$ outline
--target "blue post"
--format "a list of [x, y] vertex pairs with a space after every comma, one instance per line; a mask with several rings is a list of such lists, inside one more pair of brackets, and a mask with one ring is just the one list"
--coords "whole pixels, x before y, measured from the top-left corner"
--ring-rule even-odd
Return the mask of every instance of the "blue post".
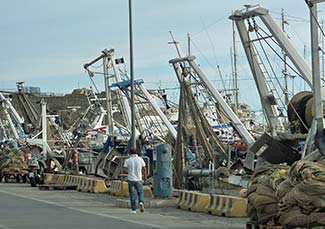
[[172, 149], [171, 145], [167, 144], [160, 144], [157, 148], [157, 153], [156, 170], [154, 174], [154, 196], [157, 197], [171, 197], [172, 195]]

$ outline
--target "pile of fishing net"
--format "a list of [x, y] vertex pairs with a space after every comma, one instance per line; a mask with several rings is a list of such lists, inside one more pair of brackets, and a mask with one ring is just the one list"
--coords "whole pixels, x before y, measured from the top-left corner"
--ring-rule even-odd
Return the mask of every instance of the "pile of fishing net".
[[0, 173], [4, 174], [11, 173], [24, 173], [28, 171], [28, 166], [25, 160], [24, 154], [25, 153], [17, 149], [12, 149], [8, 147], [4, 147], [0, 152]]
[[249, 214], [252, 222], [259, 224], [274, 225], [278, 225], [294, 227], [321, 225], [325, 225], [325, 162], [318, 162], [296, 161], [291, 167], [276, 165], [270, 165], [263, 167], [257, 169], [254, 174], [251, 186], [248, 190]]
[[287, 171], [289, 168], [288, 166], [274, 165], [268, 165], [256, 169], [253, 175], [252, 181], [251, 185], [248, 190], [248, 214], [250, 217], [252, 222], [259, 224], [266, 224], [275, 225], [277, 221], [277, 217], [279, 210], [279, 200], [276, 195], [276, 191], [278, 187], [286, 178]]
[[302, 226], [325, 225], [325, 162], [316, 162], [298, 161], [293, 164], [288, 173], [288, 179], [281, 183], [277, 191], [277, 195], [280, 200], [279, 207], [279, 224], [286, 226]]

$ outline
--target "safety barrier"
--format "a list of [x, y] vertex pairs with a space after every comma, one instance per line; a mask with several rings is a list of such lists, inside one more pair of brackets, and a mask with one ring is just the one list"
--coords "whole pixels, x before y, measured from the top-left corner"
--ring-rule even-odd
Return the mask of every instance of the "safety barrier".
[[108, 189], [106, 185], [104, 180], [92, 180], [90, 188], [90, 192], [97, 193], [107, 193], [108, 191]]
[[72, 185], [76, 185], [78, 191], [82, 192], [103, 193], [107, 193], [108, 191], [104, 180], [97, 179], [88, 177], [71, 175], [51, 174], [45, 174], [45, 183], [47, 184], [51, 184]]
[[190, 202], [189, 209], [187, 210], [194, 212], [205, 212], [206, 207], [207, 207], [210, 201], [210, 196], [209, 194], [196, 192], [197, 193], [189, 194], [192, 195], [192, 198], [189, 199], [193, 200]]
[[[129, 197], [128, 184], [126, 181], [117, 180], [113, 180], [111, 183], [111, 185], [108, 190], [108, 193], [114, 196], [121, 197]], [[146, 198], [153, 198], [153, 194], [151, 188], [148, 186], [143, 186], [144, 196]]]
[[210, 201], [210, 196], [209, 194], [197, 192], [182, 190], [181, 192], [180, 190], [180, 195], [179, 199], [178, 204], [177, 203], [178, 208], [195, 212], [205, 212], [205, 208], [206, 208]]
[[53, 179], [53, 176], [56, 174], [45, 173], [45, 177], [44, 182], [46, 184], [51, 184]]
[[153, 198], [154, 196], [152, 190], [150, 186], [145, 186], [147, 185], [143, 186], [144, 196], [146, 198]]
[[243, 198], [230, 196], [220, 195], [211, 195], [210, 200], [210, 202], [206, 209], [206, 211], [210, 214], [221, 216], [232, 217], [247, 217], [247, 199]]
[[86, 178], [76, 176], [75, 178], [74, 176], [74, 184], [77, 185], [77, 190], [80, 192], [87, 192], [86, 186], [87, 184], [87, 178], [85, 177]]
[[[48, 184], [72, 185], [76, 185], [78, 191], [82, 192], [101, 193], [108, 193], [115, 196], [122, 197], [129, 197], [128, 184], [126, 181], [114, 180], [111, 183], [111, 187], [107, 188], [104, 180], [101, 180], [93, 178], [82, 176], [69, 175], [55, 174], [45, 174], [45, 183]], [[153, 194], [151, 188], [148, 186], [143, 186], [143, 189], [145, 198], [153, 198]]]
[[203, 212], [215, 215], [229, 217], [247, 217], [247, 199], [237, 197], [221, 195], [210, 195], [210, 194], [191, 191], [185, 190], [180, 190], [179, 193], [180, 194], [177, 206], [180, 209], [187, 210], [195, 212]]
[[113, 180], [109, 189], [108, 188], [108, 193], [114, 196], [123, 197], [128, 197], [129, 193], [128, 192], [128, 183], [124, 181], [118, 180]]
[[182, 198], [178, 205], [178, 208], [186, 210], [188, 210], [190, 206], [191, 202], [193, 198], [193, 194], [192, 193], [194, 192], [188, 191], [182, 191], [183, 193]]
[[58, 184], [62, 185], [64, 181], [65, 175], [62, 175], [56, 174], [57, 178], [58, 176], [57, 180], [57, 184]]

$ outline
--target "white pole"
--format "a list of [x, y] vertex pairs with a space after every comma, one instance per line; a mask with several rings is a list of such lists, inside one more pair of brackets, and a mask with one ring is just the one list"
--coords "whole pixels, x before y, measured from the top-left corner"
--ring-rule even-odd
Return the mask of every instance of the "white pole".
[[134, 67], [133, 58], [133, 37], [132, 18], [132, 0], [129, 0], [129, 32], [130, 52], [130, 66], [131, 94], [131, 147], [132, 149], [136, 149], [135, 129], [135, 114], [134, 87], [134, 70], [133, 65]]
[[42, 153], [47, 159], [47, 128], [46, 111], [46, 107], [47, 103], [46, 103], [43, 98], [41, 102], [42, 118], [42, 144], [43, 148]]

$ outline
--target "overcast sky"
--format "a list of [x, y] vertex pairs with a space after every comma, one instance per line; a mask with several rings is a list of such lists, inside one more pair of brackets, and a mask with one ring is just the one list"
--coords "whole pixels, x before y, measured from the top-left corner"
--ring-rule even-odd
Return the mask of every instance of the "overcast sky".
[[[0, 40], [0, 88], [15, 88], [15, 81], [25, 81], [28, 86], [40, 86], [43, 91], [68, 92], [77, 87], [89, 87], [89, 80], [83, 70], [82, 65], [98, 56], [104, 48], [115, 48], [117, 57], [124, 56], [128, 62], [129, 53], [128, 28], [128, 0], [50, 0], [31, 0], [27, 1], [15, 0], [1, 0], [0, 29], [1, 33]], [[231, 22], [228, 18], [232, 11], [242, 8], [244, 4], [258, 4], [270, 10], [275, 19], [279, 22], [281, 7], [287, 15], [302, 18], [309, 19], [307, 7], [304, 0], [261, 0], [251, 1], [233, 0], [229, 1], [211, 0], [133, 0], [135, 59], [135, 73], [138, 78], [143, 78], [150, 88], [158, 87], [158, 82], [162, 81], [162, 86], [169, 87], [177, 86], [176, 78], [172, 68], [167, 64], [169, 59], [176, 57], [175, 48], [167, 43], [171, 40], [168, 32], [172, 30], [176, 38], [186, 47], [186, 33], [190, 33], [193, 40], [192, 49], [210, 79], [217, 79], [213, 66], [219, 65], [225, 75], [230, 73]], [[304, 43], [309, 47], [309, 28], [307, 23], [300, 20], [288, 17], [289, 23], [287, 29], [294, 44], [302, 54]], [[251, 80], [244, 79], [252, 78], [240, 43], [238, 41], [239, 63], [239, 78], [242, 78], [241, 88], [243, 92], [241, 97], [244, 101], [250, 96], [246, 91], [255, 86]], [[103, 81], [101, 76], [97, 76], [97, 82], [102, 89]], [[258, 107], [257, 103], [253, 102], [253, 107]]]

